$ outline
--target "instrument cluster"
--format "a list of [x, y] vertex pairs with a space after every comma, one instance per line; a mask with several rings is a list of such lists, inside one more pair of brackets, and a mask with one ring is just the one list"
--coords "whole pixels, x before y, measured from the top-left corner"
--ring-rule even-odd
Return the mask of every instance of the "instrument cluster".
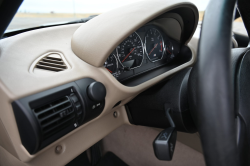
[[178, 42], [177, 42], [169, 37], [164, 33], [157, 26], [151, 25], [146, 25], [136, 31], [126, 38], [123, 42], [118, 45], [105, 62], [104, 67], [116, 78], [120, 81], [127, 79], [158, 67], [166, 64], [170, 62], [175, 58], [175, 54], [178, 53], [179, 47]]

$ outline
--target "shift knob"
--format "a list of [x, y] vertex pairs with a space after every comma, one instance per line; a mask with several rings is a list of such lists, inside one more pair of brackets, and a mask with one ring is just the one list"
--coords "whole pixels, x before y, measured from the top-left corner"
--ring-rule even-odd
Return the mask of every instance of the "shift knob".
[[104, 100], [106, 95], [106, 89], [104, 85], [100, 82], [92, 82], [87, 89], [87, 93], [89, 98], [94, 101], [99, 102]]

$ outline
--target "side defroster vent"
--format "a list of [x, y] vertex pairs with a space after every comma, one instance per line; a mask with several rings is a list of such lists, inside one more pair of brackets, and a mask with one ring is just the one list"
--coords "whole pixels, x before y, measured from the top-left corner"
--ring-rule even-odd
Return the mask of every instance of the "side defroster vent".
[[40, 123], [43, 135], [43, 139], [45, 139], [56, 133], [60, 131], [66, 127], [75, 123], [75, 119], [76, 117], [73, 106], [68, 96], [66, 96], [58, 100], [52, 102], [39, 108], [37, 108], [33, 110], [36, 115], [39, 122]]
[[67, 69], [67, 67], [64, 62], [60, 56], [61, 55], [56, 54], [52, 54], [42, 59], [37, 63], [36, 68], [47, 70], [58, 72]]
[[42, 74], [46, 72], [46, 73], [50, 72], [53, 73], [57, 72], [64, 71], [70, 68], [69, 64], [68, 63], [64, 57], [62, 53], [56, 52], [50, 52], [45, 54], [40, 57], [31, 65], [30, 72], [34, 72], [36, 74]]

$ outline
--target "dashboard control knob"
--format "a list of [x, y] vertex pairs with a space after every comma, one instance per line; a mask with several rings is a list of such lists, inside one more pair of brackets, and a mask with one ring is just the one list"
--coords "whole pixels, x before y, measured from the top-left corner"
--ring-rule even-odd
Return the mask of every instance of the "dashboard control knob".
[[87, 93], [89, 98], [94, 101], [99, 102], [104, 100], [106, 95], [106, 89], [104, 85], [100, 82], [92, 82], [87, 89]]

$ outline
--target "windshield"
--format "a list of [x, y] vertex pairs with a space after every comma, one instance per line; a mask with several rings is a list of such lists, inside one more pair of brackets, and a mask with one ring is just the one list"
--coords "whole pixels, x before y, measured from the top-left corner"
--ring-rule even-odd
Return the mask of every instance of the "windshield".
[[[74, 21], [78, 19], [100, 14], [114, 8], [141, 0], [24, 0], [18, 11], [6, 31], [6, 32], [23, 29], [46, 25], [65, 23], [70, 21]], [[209, 0], [189, 0], [197, 6], [200, 12], [200, 20], [202, 20], [203, 12], [205, 10]]]

